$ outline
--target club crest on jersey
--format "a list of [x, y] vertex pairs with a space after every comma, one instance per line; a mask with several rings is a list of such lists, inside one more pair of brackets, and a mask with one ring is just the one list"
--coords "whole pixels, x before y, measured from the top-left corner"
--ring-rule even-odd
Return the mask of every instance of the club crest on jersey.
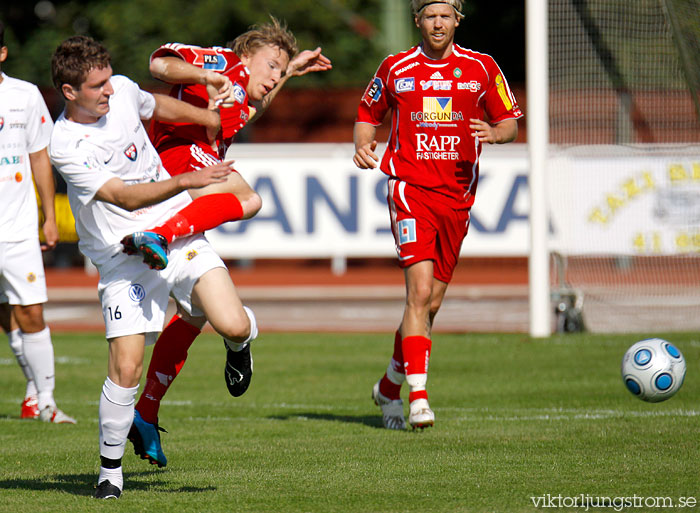
[[0, 132], [3, 129], [4, 125], [4, 117], [0, 117]]
[[226, 60], [223, 55], [221, 55], [210, 49], [196, 48], [198, 49], [192, 49], [196, 56], [193, 63], [200, 66], [205, 69], [221, 72], [226, 69]]
[[130, 160], [132, 161], [136, 161], [138, 154], [137, 148], [136, 147], [134, 143], [131, 143], [124, 151], [125, 156]]
[[394, 85], [396, 92], [399, 93], [410, 91], [415, 91], [415, 79], [412, 77], [405, 77], [407, 78], [395, 79]]
[[364, 95], [363, 100], [367, 105], [371, 106], [373, 103], [378, 101], [381, 97], [383, 89], [383, 82], [379, 77], [375, 77], [368, 87]]
[[35, 274], [32, 272], [31, 272], [27, 274], [27, 282], [32, 283], [34, 283], [35, 282], [37, 278]]
[[241, 104], [243, 104], [245, 100], [246, 92], [244, 88], [239, 84], [236, 81], [233, 86], [233, 94], [235, 101]]

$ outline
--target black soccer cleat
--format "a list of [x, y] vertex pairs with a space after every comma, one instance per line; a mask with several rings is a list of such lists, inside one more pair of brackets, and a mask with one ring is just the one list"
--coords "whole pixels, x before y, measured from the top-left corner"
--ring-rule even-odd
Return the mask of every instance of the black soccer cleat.
[[236, 352], [232, 351], [224, 341], [227, 352], [225, 371], [225, 379], [226, 385], [230, 394], [235, 397], [239, 397], [245, 393], [249, 387], [251, 381], [253, 370], [253, 360], [250, 349], [250, 342], [240, 351]]
[[96, 490], [94, 497], [97, 499], [118, 499], [122, 492], [118, 487], [112, 484], [109, 480], [105, 480], [97, 485]]

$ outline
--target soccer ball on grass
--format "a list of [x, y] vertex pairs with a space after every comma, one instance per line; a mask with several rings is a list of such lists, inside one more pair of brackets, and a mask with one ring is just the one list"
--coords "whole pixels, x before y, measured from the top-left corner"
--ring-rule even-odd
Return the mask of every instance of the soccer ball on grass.
[[639, 399], [650, 402], [660, 402], [672, 397], [682, 386], [686, 370], [686, 364], [682, 353], [673, 345], [664, 339], [652, 338], [635, 343], [628, 349], [623, 358], [621, 371], [623, 380], [628, 390]]

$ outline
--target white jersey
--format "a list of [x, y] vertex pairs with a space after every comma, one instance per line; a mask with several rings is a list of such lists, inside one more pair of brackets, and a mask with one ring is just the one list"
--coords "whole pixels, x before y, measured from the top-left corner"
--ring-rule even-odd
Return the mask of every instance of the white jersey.
[[96, 200], [95, 195], [106, 182], [116, 177], [124, 181], [127, 185], [165, 180], [170, 178], [148, 137], [141, 120], [151, 118], [155, 107], [155, 98], [125, 76], [113, 76], [110, 80], [115, 93], [109, 99], [110, 111], [95, 123], [82, 125], [65, 119], [65, 112], [57, 119], [52, 135], [49, 153], [52, 161], [67, 183], [69, 200], [76, 223], [76, 230], [80, 239], [79, 248], [97, 266], [101, 273], [112, 267], [109, 263], [121, 261], [115, 256], [122, 252], [121, 238], [131, 233], [148, 229], [159, 225], [191, 202], [190, 196], [183, 192], [163, 202], [131, 212], [111, 204]]
[[45, 103], [37, 87], [31, 83], [13, 78], [2, 73], [2, 81], [0, 85], [0, 206], [0, 242], [16, 242], [29, 239], [38, 239], [38, 216], [36, 194], [33, 186], [29, 155], [48, 147], [53, 123]]

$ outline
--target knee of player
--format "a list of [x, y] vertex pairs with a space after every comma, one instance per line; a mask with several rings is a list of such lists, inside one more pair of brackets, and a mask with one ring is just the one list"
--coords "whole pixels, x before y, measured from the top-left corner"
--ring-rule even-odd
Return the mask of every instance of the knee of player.
[[432, 287], [428, 284], [418, 284], [409, 288], [407, 296], [407, 304], [412, 306], [425, 307], [432, 306]]
[[134, 361], [123, 361], [114, 366], [114, 368], [116, 375], [111, 375], [110, 377], [118, 386], [129, 388], [138, 385], [141, 377], [143, 367], [142, 364]]
[[21, 330], [26, 333], [33, 333], [41, 331], [45, 328], [45, 323], [43, 315], [43, 308], [41, 304], [37, 304], [33, 305], [23, 306], [19, 305], [15, 306], [15, 317]]
[[217, 332], [225, 338], [234, 342], [239, 343], [252, 341], [257, 337], [258, 331], [257, 322], [255, 316], [250, 308], [244, 306], [242, 311], [237, 312], [230, 316], [226, 322], [222, 323], [218, 323], [214, 326]]
[[259, 212], [262, 207], [262, 198], [256, 192], [252, 191], [250, 194], [240, 200], [243, 210], [243, 218], [246, 219], [250, 218], [254, 216]]
[[223, 337], [235, 342], [242, 342], [246, 340], [250, 334], [251, 330], [250, 322], [245, 315], [242, 318], [238, 317], [216, 327], [217, 330]]

